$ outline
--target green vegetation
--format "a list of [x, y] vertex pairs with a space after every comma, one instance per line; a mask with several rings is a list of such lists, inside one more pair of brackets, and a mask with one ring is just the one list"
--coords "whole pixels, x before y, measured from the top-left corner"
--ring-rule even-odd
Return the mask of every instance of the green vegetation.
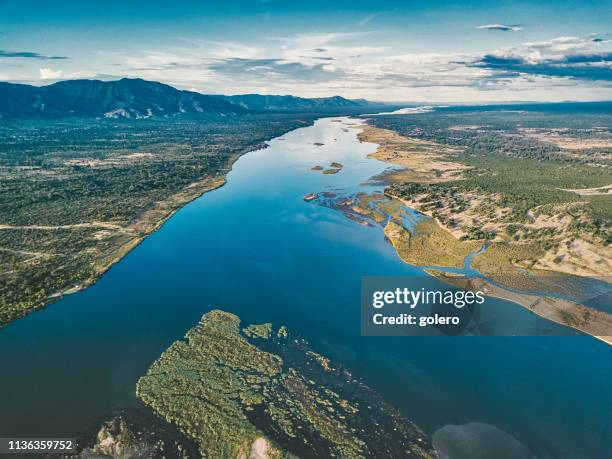
[[442, 182], [431, 180], [422, 181], [390, 177], [391, 183], [385, 192], [388, 196], [401, 199], [412, 207], [431, 216], [456, 238], [466, 241], [492, 241], [492, 249], [474, 258], [483, 273], [493, 274], [496, 264], [508, 270], [518, 268], [555, 271], [573, 275], [595, 277], [612, 276], [612, 193], [607, 192], [612, 183], [612, 117], [604, 114], [568, 111], [561, 113], [525, 112], [518, 113], [506, 110], [478, 111], [466, 109], [457, 110], [441, 110], [426, 114], [376, 117], [369, 122], [379, 128], [389, 129], [409, 138], [460, 148], [456, 154], [445, 155], [443, 159], [465, 167], [460, 177], [452, 177]]
[[[438, 189], [457, 186], [459, 190], [477, 190], [483, 193], [500, 193], [503, 198], [501, 205], [511, 205], [517, 215], [524, 215], [528, 210], [540, 205], [576, 202], [585, 203], [585, 209], [593, 221], [599, 220], [609, 226], [612, 218], [612, 196], [583, 196], [563, 190], [599, 187], [612, 184], [612, 117], [585, 113], [518, 113], [500, 110], [492, 112], [436, 112], [414, 115], [376, 117], [370, 122], [377, 127], [393, 130], [406, 136], [465, 148], [453, 159], [473, 168], [466, 172], [463, 180], [438, 185]], [[608, 147], [567, 150], [557, 145], [524, 135], [525, 129], [558, 130], [562, 129], [563, 137], [575, 140], [596, 138], [609, 143]]]
[[317, 165], [311, 168], [312, 171], [315, 171], [320, 172], [324, 174], [335, 174], [341, 171], [343, 167], [344, 166], [340, 163], [336, 162], [332, 162], [329, 167], [328, 169], [324, 169], [324, 167], [320, 165]]
[[269, 325], [248, 326], [241, 333], [240, 320], [236, 315], [221, 311], [213, 311], [204, 315], [199, 324], [187, 333], [185, 341], [178, 341], [171, 345], [137, 383], [137, 396], [161, 417], [174, 424], [189, 438], [198, 444], [203, 456], [217, 459], [243, 457], [337, 457], [350, 458], [373, 457], [395, 457], [430, 458], [429, 441], [416, 426], [404, 418], [370, 389], [352, 377], [347, 370], [334, 366], [327, 358], [311, 351], [305, 341], [292, 335], [283, 327], [277, 329]]
[[5, 324], [43, 305], [62, 293], [89, 285], [182, 205], [203, 193], [224, 183], [224, 177], [233, 162], [243, 153], [264, 146], [264, 141], [311, 122], [316, 114], [285, 114], [187, 120], [183, 119], [122, 121], [100, 120], [31, 121], [9, 122], [0, 124], [0, 325]]

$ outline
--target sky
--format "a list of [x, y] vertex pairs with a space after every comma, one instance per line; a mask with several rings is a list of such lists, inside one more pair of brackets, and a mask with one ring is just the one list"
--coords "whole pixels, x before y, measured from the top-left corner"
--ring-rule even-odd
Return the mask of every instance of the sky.
[[466, 1], [254, 0], [150, 0], [146, 1], [126, 0], [60, 0], [50, 1], [0, 0], [0, 81], [43, 85], [66, 79], [84, 78], [110, 80], [126, 77], [138, 77], [208, 94], [290, 94], [307, 97], [338, 95], [379, 101], [447, 103], [584, 100], [612, 100], [612, 0]]

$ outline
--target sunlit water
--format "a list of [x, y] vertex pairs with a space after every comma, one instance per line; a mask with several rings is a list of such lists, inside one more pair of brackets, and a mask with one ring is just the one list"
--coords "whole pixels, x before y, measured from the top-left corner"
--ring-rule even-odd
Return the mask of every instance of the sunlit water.
[[[271, 141], [269, 148], [247, 154], [235, 164], [226, 185], [190, 203], [113, 268], [95, 286], [61, 300], [0, 330], [0, 436], [73, 435], [89, 428], [114, 409], [135, 403], [135, 382], [170, 343], [180, 338], [210, 309], [219, 308], [237, 313], [246, 321], [282, 323], [307, 338], [315, 349], [348, 367], [430, 434], [448, 424], [480, 423], [494, 425], [541, 457], [605, 457], [612, 449], [609, 424], [612, 372], [610, 347], [590, 337], [477, 337], [360, 337], [359, 283], [363, 275], [419, 275], [420, 271], [402, 263], [379, 229], [360, 226], [336, 211], [303, 200], [304, 194], [327, 190], [354, 192], [367, 180], [388, 166], [366, 156], [375, 146], [356, 140], [356, 130], [327, 118]], [[315, 165], [328, 166], [333, 160], [345, 165], [341, 173], [326, 175], [309, 170]], [[529, 314], [524, 308], [499, 301], [500, 305], [519, 318]], [[421, 276], [422, 282], [438, 282]]]

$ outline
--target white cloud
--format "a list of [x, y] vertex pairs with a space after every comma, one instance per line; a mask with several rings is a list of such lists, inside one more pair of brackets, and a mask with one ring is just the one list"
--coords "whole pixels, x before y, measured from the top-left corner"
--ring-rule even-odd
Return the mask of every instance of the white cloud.
[[[593, 43], [592, 37], [559, 37], [546, 41], [529, 42], [495, 50], [484, 49], [479, 52], [457, 53], [406, 52], [412, 45], [396, 43], [386, 48], [385, 36], [376, 32], [314, 32], [264, 38], [252, 41], [194, 41], [185, 46], [163, 48], [136, 54], [114, 55], [113, 60], [122, 64], [112, 69], [114, 75], [120, 67], [124, 75], [165, 82], [178, 87], [208, 93], [240, 94], [254, 92], [270, 94], [292, 94], [306, 96], [324, 96], [338, 94], [349, 97], [363, 97], [377, 100], [449, 102], [453, 101], [593, 99], [601, 98], [610, 85], [576, 80], [560, 76], [528, 75], [479, 64], [491, 56], [509, 59], [516, 58], [529, 63], [538, 63], [554, 57], [603, 50], [610, 44], [604, 40]], [[62, 75], [50, 69], [41, 70], [41, 78], [57, 78]], [[70, 73], [63, 76], [75, 77]]]
[[587, 53], [603, 52], [612, 50], [612, 40], [602, 40], [595, 42], [589, 37], [562, 36], [550, 40], [534, 42], [527, 42], [511, 47], [498, 49], [491, 53], [493, 55], [506, 58], [513, 57], [521, 58], [530, 63], [535, 63], [550, 59], [559, 59], [565, 56]]
[[203, 52], [217, 58], [238, 58], [253, 59], [263, 57], [264, 49], [258, 47], [237, 42], [205, 41], [201, 41], [199, 52]]
[[61, 70], [54, 70], [50, 68], [41, 68], [39, 69], [40, 75], [40, 79], [46, 80], [49, 79], [59, 79], [63, 76], [63, 71]]
[[534, 42], [528, 42], [510, 47], [497, 49], [490, 53], [493, 56], [507, 59], [512, 58], [520, 59], [529, 64], [535, 64], [550, 60], [557, 60], [582, 54], [608, 52], [612, 52], [612, 40], [603, 40], [595, 42], [589, 37], [585, 38], [572, 36], [562, 36], [550, 40]]

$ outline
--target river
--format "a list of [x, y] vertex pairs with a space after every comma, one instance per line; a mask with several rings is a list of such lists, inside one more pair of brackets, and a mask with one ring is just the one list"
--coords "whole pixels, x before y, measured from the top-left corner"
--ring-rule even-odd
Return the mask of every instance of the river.
[[[188, 204], [103, 276], [94, 286], [65, 298], [0, 330], [0, 436], [71, 436], [90, 428], [113, 409], [136, 404], [135, 383], [162, 351], [194, 325], [205, 312], [217, 308], [237, 313], [246, 322], [275, 322], [302, 334], [318, 351], [347, 366], [430, 434], [447, 424], [490, 423], [514, 437], [539, 457], [606, 457], [612, 449], [608, 412], [612, 405], [610, 347], [590, 337], [360, 337], [360, 278], [366, 275], [421, 276], [420, 271], [402, 262], [383, 236], [382, 229], [359, 226], [335, 210], [303, 201], [304, 194], [322, 191], [357, 191], [367, 179], [383, 171], [388, 165], [367, 157], [376, 147], [356, 139], [355, 120], [326, 118], [270, 141], [268, 148], [243, 155], [234, 165], [226, 185]], [[326, 175], [309, 170], [316, 164], [326, 166], [335, 161], [345, 165], [340, 173]], [[499, 301], [516, 316], [529, 315], [522, 307]]]

